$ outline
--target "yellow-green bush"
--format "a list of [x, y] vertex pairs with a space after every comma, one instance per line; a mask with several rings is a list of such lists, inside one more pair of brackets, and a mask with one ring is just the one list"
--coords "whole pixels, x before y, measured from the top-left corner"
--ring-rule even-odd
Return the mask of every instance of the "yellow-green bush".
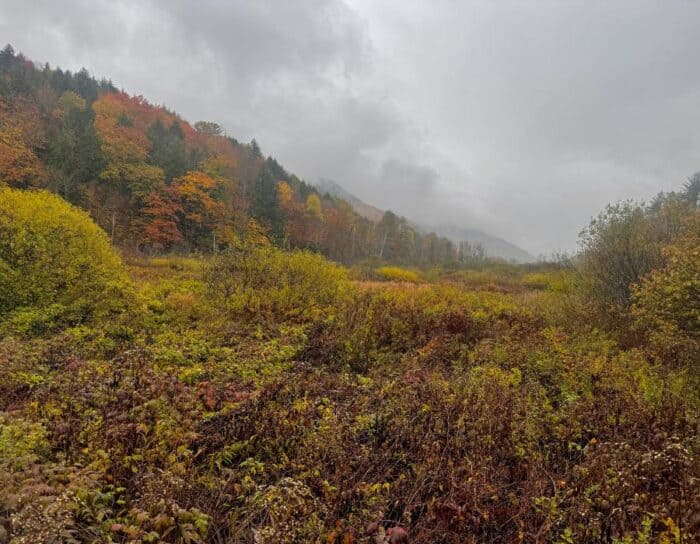
[[270, 247], [257, 247], [231, 250], [216, 256], [205, 274], [205, 280], [214, 302], [235, 313], [242, 313], [259, 318], [280, 317], [311, 317], [319, 315], [339, 298], [348, 287], [347, 270], [317, 254], [307, 251], [286, 252]]
[[196, 258], [179, 256], [175, 255], [169, 255], [171, 256], [154, 257], [148, 260], [148, 266], [159, 268], [169, 268], [174, 270], [196, 272], [201, 271], [203, 264], [202, 260]]
[[524, 286], [530, 289], [535, 289], [540, 290], [549, 288], [550, 282], [550, 277], [548, 274], [535, 272], [524, 275], [521, 281]]
[[636, 321], [636, 326], [647, 333], [653, 345], [674, 358], [697, 365], [700, 355], [700, 234], [700, 213], [688, 217], [684, 233], [672, 244], [663, 249], [665, 262], [662, 267], [654, 271], [639, 284], [633, 288], [633, 307], [632, 312]]
[[46, 431], [42, 424], [29, 422], [21, 419], [12, 419], [0, 416], [0, 466], [6, 464], [20, 466], [28, 461], [29, 457], [46, 455], [50, 448], [47, 440]]
[[72, 206], [57, 196], [46, 192], [24, 191], [0, 188], [0, 315], [13, 312], [18, 327], [30, 330], [63, 320], [79, 322], [98, 312], [108, 312], [125, 286], [120, 260], [110, 246], [108, 238], [86, 213]]
[[380, 278], [390, 281], [394, 281], [416, 283], [422, 280], [421, 276], [417, 271], [402, 268], [395, 266], [384, 266], [377, 269], [376, 271]]
[[503, 320], [522, 320], [523, 327], [529, 325], [532, 317], [515, 306], [512, 300], [500, 294], [470, 292], [448, 285], [425, 285], [417, 288], [395, 284], [369, 288], [338, 309], [332, 322], [319, 323], [310, 334], [308, 356], [325, 362], [348, 366], [354, 370], [364, 372], [370, 365], [385, 363], [394, 364], [404, 353], [420, 348], [419, 355], [427, 365], [438, 360], [447, 363], [473, 341], [490, 331], [494, 331], [503, 326]]

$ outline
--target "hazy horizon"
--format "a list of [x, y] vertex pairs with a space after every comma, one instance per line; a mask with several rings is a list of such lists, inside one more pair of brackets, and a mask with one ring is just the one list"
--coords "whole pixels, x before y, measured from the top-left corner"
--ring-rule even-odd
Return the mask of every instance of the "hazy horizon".
[[257, 139], [263, 150], [293, 172], [313, 183], [322, 178], [332, 179], [370, 204], [393, 210], [419, 222], [475, 227], [510, 241], [535, 254], [574, 248], [578, 231], [608, 202], [628, 198], [649, 199], [662, 190], [674, 190], [700, 166], [700, 75], [695, 58], [700, 48], [700, 4], [687, 2], [539, 3], [435, 2], [428, 3], [341, 1], [201, 3], [194, 13], [186, 2], [20, 2], [0, 0], [0, 42], [9, 43], [34, 61], [72, 70], [87, 68], [94, 76], [111, 78], [117, 86], [174, 110], [190, 121], [219, 121], [229, 134], [241, 140]]

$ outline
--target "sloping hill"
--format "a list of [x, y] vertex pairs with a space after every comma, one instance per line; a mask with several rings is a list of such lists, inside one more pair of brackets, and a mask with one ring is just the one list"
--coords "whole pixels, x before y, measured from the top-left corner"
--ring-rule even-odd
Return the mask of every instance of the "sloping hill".
[[329, 179], [321, 179], [315, 184], [321, 194], [326, 194], [344, 200], [349, 203], [358, 214], [376, 223], [380, 221], [384, 213], [384, 211], [363, 201], [351, 193], [335, 182]]
[[96, 81], [85, 69], [75, 73], [32, 62], [9, 45], [0, 51], [0, 184], [22, 189], [43, 188], [88, 211], [116, 245], [140, 252], [211, 252], [235, 245], [241, 240], [254, 244], [267, 242], [289, 249], [308, 249], [345, 264], [377, 258], [399, 264], [429, 265], [455, 261], [458, 249], [448, 240], [418, 230], [406, 220], [357, 202], [344, 203], [341, 198], [326, 196], [263, 153], [255, 139], [245, 144], [224, 133], [215, 121], [190, 122], [164, 107], [151, 104], [146, 98], [119, 91], [109, 80]]
[[512, 260], [522, 263], [535, 261], [535, 257], [520, 247], [506, 240], [489, 234], [477, 229], [450, 224], [438, 226], [430, 226], [426, 228], [457, 243], [465, 240], [475, 244], [482, 244], [488, 256], [500, 257], [508, 260]]
[[[518, 262], [531, 262], [536, 259], [525, 250], [510, 242], [477, 229], [455, 225], [430, 226], [411, 223], [419, 230], [423, 232], [433, 232], [450, 240], [457, 244], [463, 241], [467, 241], [474, 245], [481, 244], [488, 256], [501, 258]], [[321, 194], [328, 194], [334, 197], [343, 199], [351, 205], [358, 214], [376, 223], [381, 220], [384, 211], [363, 201], [332, 180], [322, 179], [315, 184]]]

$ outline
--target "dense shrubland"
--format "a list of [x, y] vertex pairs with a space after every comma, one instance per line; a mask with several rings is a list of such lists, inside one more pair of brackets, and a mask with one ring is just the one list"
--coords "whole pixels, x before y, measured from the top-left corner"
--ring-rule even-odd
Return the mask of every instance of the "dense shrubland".
[[[692, 542], [700, 530], [698, 439], [699, 234], [697, 209], [685, 193], [664, 197], [654, 209], [628, 204], [610, 209], [585, 232], [582, 255], [570, 263], [517, 267], [494, 263], [474, 269], [370, 269], [349, 272], [314, 253], [239, 242], [209, 258], [127, 255], [122, 262], [110, 248], [106, 237], [85, 215], [49, 194], [4, 189], [0, 194], [0, 319], [0, 542], [336, 542]], [[617, 283], [620, 263], [635, 263], [626, 283]]]

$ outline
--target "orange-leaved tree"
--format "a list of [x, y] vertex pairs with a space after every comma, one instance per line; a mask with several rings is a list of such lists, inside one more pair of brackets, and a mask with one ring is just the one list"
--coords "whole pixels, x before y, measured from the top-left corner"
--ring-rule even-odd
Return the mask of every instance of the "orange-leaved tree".
[[197, 171], [191, 171], [173, 181], [171, 188], [174, 196], [180, 207], [178, 214], [180, 230], [188, 240], [196, 244], [207, 246], [210, 245], [210, 238], [216, 231], [224, 228], [227, 217], [226, 210], [223, 204], [214, 198], [214, 194], [217, 188], [217, 182], [207, 174]]

